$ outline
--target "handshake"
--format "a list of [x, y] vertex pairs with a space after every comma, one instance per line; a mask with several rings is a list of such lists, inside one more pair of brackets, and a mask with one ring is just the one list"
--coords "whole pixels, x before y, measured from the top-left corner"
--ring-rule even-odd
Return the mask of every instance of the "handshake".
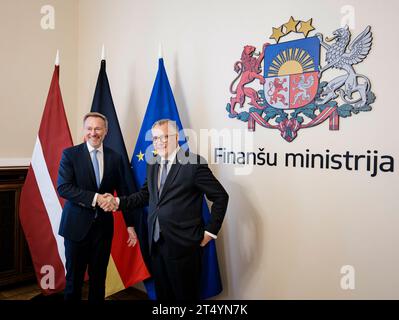
[[118, 209], [119, 205], [115, 197], [112, 195], [108, 193], [104, 193], [106, 194], [98, 194], [97, 199], [97, 205], [101, 207], [104, 211], [108, 212], [115, 211]]

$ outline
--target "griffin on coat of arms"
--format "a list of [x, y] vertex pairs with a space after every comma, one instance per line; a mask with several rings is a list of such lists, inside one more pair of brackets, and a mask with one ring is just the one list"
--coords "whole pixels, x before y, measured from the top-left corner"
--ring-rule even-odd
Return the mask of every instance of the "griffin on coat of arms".
[[[339, 93], [342, 100], [349, 104], [353, 104], [355, 108], [363, 108], [367, 103], [367, 95], [370, 91], [371, 86], [369, 80], [366, 76], [358, 74], [354, 70], [353, 65], [360, 63], [367, 57], [372, 45], [372, 34], [368, 25], [363, 32], [357, 36], [353, 42], [349, 45], [351, 34], [347, 26], [333, 32], [334, 37], [325, 41], [330, 42], [335, 39], [335, 44], [329, 45], [323, 41], [323, 35], [320, 33], [315, 34], [320, 40], [321, 45], [327, 50], [326, 55], [326, 60], [328, 64], [320, 70], [320, 75], [330, 68], [335, 68], [346, 71], [345, 75], [339, 76], [330, 81], [324, 88], [320, 96], [320, 103], [324, 104], [333, 99], [337, 98]], [[358, 92], [361, 96], [355, 100], [351, 100], [354, 92]], [[358, 80], [361, 77], [365, 82], [360, 84]]]
[[[364, 61], [371, 49], [372, 43], [371, 27], [367, 26], [351, 43], [351, 32], [347, 26], [338, 29], [333, 32], [333, 37], [323, 40], [323, 35], [317, 32], [314, 36], [308, 37], [309, 32], [315, 29], [312, 25], [312, 19], [306, 21], [296, 21], [292, 16], [288, 22], [273, 30], [271, 38], [276, 40], [276, 44], [265, 43], [261, 52], [257, 53], [254, 46], [245, 46], [240, 61], [235, 62], [234, 69], [238, 74], [230, 86], [230, 91], [233, 95], [226, 107], [230, 118], [235, 118], [248, 123], [248, 129], [254, 132], [256, 123], [270, 129], [278, 129], [282, 137], [289, 142], [295, 139], [300, 129], [313, 127], [322, 123], [328, 119], [330, 130], [339, 130], [339, 117], [345, 118], [363, 111], [371, 111], [371, 105], [375, 100], [368, 77], [355, 71], [354, 66]], [[320, 81], [323, 74], [328, 70], [333, 68], [342, 70], [344, 74], [337, 76], [329, 81]], [[304, 38], [280, 43], [279, 39], [292, 32], [302, 33]], [[325, 59], [327, 65], [320, 67], [320, 52], [322, 47], [326, 50]], [[254, 90], [254, 80], [258, 80], [263, 87], [258, 90]], [[240, 108], [247, 107], [244, 111], [238, 112], [234, 109], [238, 103]], [[236, 90], [232, 86], [239, 80]], [[263, 62], [263, 76], [261, 75]], [[339, 100], [342, 104], [338, 105]]]

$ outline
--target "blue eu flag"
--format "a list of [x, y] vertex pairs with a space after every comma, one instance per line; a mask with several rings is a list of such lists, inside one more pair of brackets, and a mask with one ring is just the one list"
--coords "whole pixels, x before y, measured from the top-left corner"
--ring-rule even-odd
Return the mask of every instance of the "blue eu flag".
[[[176, 122], [180, 133], [179, 139], [181, 147], [187, 149], [187, 142], [182, 132], [183, 127], [181, 123], [174, 97], [169, 82], [164, 65], [164, 61], [161, 57], [159, 60], [159, 67], [151, 95], [132, 157], [131, 165], [135, 182], [137, 186], [141, 186], [145, 182], [146, 176], [146, 163], [145, 159], [150, 155], [153, 150], [150, 131], [154, 122], [161, 119], [170, 119]], [[222, 291], [222, 287], [216, 251], [215, 241], [212, 239], [204, 249], [201, 285], [201, 299], [205, 299], [217, 295]], [[150, 299], [156, 299], [154, 285], [152, 280], [148, 280], [144, 282]], [[209, 222], [210, 216], [209, 209], [204, 198], [202, 215], [205, 223]], [[149, 214], [145, 211], [145, 215]]]

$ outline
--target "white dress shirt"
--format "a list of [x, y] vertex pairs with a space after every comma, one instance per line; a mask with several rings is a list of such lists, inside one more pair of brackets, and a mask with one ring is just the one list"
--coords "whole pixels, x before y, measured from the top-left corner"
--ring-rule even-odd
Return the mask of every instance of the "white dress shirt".
[[[98, 148], [97, 149], [97, 159], [99, 164], [100, 182], [101, 183], [103, 177], [104, 167], [104, 157], [103, 144], [100, 144], [102, 145]], [[90, 156], [93, 165], [93, 162], [94, 152], [95, 148], [91, 146], [89, 142], [86, 142], [88, 150], [90, 154]], [[96, 205], [98, 194], [97, 192], [94, 197], [92, 202], [92, 206], [95, 207]]]
[[164, 168], [163, 164], [164, 164], [166, 160], [168, 161], [167, 168], [167, 174], [168, 174], [173, 163], [176, 157], [177, 153], [180, 149], [180, 146], [179, 146], [171, 153], [173, 154], [168, 155], [167, 159], [166, 159], [163, 157], [161, 157], [161, 161], [160, 168], [158, 175], [158, 191], [159, 189], [161, 180], [162, 172]]

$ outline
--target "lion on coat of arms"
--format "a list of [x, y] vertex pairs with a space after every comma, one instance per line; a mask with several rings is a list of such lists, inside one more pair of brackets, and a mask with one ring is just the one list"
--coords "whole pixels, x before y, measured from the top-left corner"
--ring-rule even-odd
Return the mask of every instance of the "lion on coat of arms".
[[[263, 109], [263, 107], [259, 105], [260, 98], [259, 97], [257, 91], [252, 88], [245, 86], [250, 83], [256, 79], [258, 79], [263, 86], [265, 82], [264, 76], [260, 75], [261, 71], [261, 63], [263, 59], [266, 47], [270, 44], [264, 43], [262, 51], [257, 58], [254, 57], [256, 48], [253, 46], [248, 45], [244, 46], [244, 49], [241, 56], [241, 60], [236, 62], [234, 66], [234, 70], [239, 74], [233, 81], [230, 86], [230, 92], [236, 95], [235, 97], [231, 97], [230, 102], [231, 107], [230, 111], [233, 115], [238, 113], [234, 110], [237, 102], [242, 108], [246, 97], [250, 98], [249, 104], [259, 109]], [[241, 77], [241, 78], [235, 90], [233, 90], [234, 83]]]

